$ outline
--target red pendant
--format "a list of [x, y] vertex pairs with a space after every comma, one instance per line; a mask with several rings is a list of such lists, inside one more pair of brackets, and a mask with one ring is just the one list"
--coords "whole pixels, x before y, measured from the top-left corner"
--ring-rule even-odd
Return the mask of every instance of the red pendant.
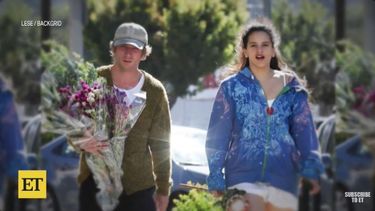
[[275, 110], [271, 107], [267, 107], [266, 111], [268, 115], [272, 115], [274, 111]]

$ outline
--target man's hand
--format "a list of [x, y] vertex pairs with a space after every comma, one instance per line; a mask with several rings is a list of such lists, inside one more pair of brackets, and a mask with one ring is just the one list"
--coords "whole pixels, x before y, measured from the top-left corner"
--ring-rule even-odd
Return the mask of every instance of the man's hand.
[[166, 211], [168, 205], [169, 199], [169, 197], [168, 196], [156, 193], [155, 195], [154, 193], [154, 201], [156, 206], [156, 210], [159, 211]]
[[79, 146], [81, 150], [91, 153], [95, 155], [101, 156], [100, 151], [106, 149], [109, 145], [108, 140], [102, 140], [98, 141], [93, 135], [92, 137], [91, 131], [87, 131], [89, 130], [85, 131], [84, 135], [82, 139], [78, 140], [79, 144], [77, 145]]
[[320, 188], [319, 181], [317, 180], [304, 178], [300, 180], [300, 187], [305, 186], [305, 184], [310, 191], [308, 192], [312, 195], [314, 195], [320, 192]]
[[318, 181], [316, 180], [308, 179], [307, 181], [311, 184], [311, 188], [310, 193], [312, 195], [314, 195], [320, 192], [320, 186]]

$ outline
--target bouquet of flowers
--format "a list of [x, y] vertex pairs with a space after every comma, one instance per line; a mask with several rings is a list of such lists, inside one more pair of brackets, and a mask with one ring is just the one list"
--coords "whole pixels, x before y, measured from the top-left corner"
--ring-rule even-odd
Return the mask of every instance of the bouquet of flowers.
[[[119, 95], [113, 87], [109, 87], [104, 79], [95, 81], [91, 85], [81, 79], [78, 85], [67, 85], [62, 87], [58, 87], [54, 75], [49, 72], [45, 72], [42, 76], [42, 108], [43, 130], [52, 131], [72, 137], [80, 137], [87, 130], [91, 131], [97, 141], [109, 141], [109, 147], [101, 151], [100, 156], [85, 152], [85, 158], [99, 190], [97, 194], [97, 200], [103, 211], [112, 210], [117, 206], [119, 197], [123, 190], [121, 179], [123, 174], [122, 165], [125, 141], [128, 134], [142, 112], [145, 106], [146, 96], [145, 92], [138, 93], [131, 105], [126, 105], [121, 95]], [[71, 141], [76, 147], [89, 140], [78, 139], [72, 138]]]

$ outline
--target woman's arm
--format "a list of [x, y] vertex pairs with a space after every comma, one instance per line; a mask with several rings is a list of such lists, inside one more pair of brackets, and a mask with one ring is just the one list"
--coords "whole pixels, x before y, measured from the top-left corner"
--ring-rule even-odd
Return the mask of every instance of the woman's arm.
[[320, 176], [323, 172], [323, 167], [320, 156], [320, 148], [310, 108], [308, 102], [308, 96], [306, 92], [302, 90], [297, 92], [294, 99], [293, 113], [290, 119], [290, 131], [292, 136], [301, 155], [299, 165], [299, 172], [301, 176], [307, 179], [314, 180], [318, 180]]
[[206, 144], [206, 150], [210, 173], [207, 179], [208, 187], [210, 191], [221, 191], [225, 189], [225, 183], [223, 171], [226, 156], [231, 138], [233, 123], [234, 114], [233, 113], [233, 105], [232, 100], [229, 95], [224, 81], [220, 87], [215, 100], [212, 111], [207, 135]]

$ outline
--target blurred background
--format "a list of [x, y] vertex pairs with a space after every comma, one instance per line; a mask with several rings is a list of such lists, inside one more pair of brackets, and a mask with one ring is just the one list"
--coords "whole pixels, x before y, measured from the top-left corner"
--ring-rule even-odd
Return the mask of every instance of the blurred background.
[[[76, 210], [77, 189], [74, 179], [78, 162], [77, 155], [62, 141], [63, 137], [40, 134], [40, 77], [43, 71], [49, 68], [59, 68], [61, 72], [88, 67], [90, 62], [96, 66], [110, 64], [109, 43], [112, 39], [117, 26], [123, 22], [136, 22], [144, 26], [149, 34], [149, 42], [153, 49], [151, 56], [141, 63], [141, 67], [162, 81], [167, 89], [170, 101], [173, 124], [189, 128], [199, 128], [203, 134], [207, 128], [213, 101], [220, 81], [233, 58], [237, 36], [242, 26], [254, 18], [265, 16], [271, 18], [282, 37], [281, 51], [287, 62], [299, 75], [306, 78], [311, 92], [311, 105], [322, 150], [326, 173], [321, 180], [323, 189], [319, 196], [313, 197], [306, 194], [307, 189], [301, 189], [300, 210], [374, 210], [374, 167], [373, 156], [375, 149], [375, 43], [373, 39], [375, 32], [375, 1], [370, 0], [189, 0], [12, 0], [0, 0], [0, 77], [8, 91], [12, 92], [22, 132], [25, 150], [32, 168], [48, 169], [50, 199], [31, 203], [16, 199], [16, 193], [9, 190], [6, 180], [0, 181], [4, 185], [0, 190], [0, 210]], [[206, 170], [189, 169], [185, 172], [175, 173], [175, 180], [203, 182], [208, 168], [205, 160], [198, 165]], [[355, 203], [351, 197], [345, 197], [345, 192], [371, 192], [371, 197], [365, 198], [363, 203]], [[43, 20], [57, 21], [55, 26], [27, 26], [28, 21], [39, 21]], [[180, 158], [174, 164], [175, 170], [187, 163]], [[204, 147], [204, 136], [199, 136], [201, 141]], [[176, 186], [174, 190], [182, 191]]]

